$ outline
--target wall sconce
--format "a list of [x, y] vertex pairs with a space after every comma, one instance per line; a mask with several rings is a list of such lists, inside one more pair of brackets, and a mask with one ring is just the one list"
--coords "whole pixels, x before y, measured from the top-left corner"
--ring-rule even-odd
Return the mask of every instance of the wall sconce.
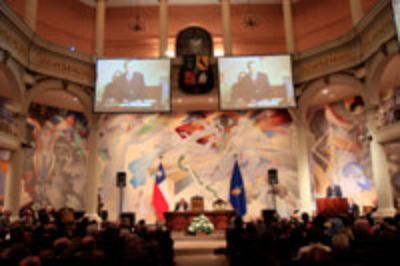
[[215, 48], [214, 51], [214, 56], [216, 57], [220, 57], [224, 56], [224, 50], [221, 48]]
[[175, 52], [172, 50], [169, 49], [167, 50], [165, 55], [170, 58], [176, 57], [175, 56]]

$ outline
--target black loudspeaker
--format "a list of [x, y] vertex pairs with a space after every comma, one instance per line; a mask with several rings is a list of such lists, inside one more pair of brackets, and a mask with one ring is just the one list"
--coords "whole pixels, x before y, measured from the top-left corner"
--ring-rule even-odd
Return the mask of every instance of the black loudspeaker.
[[116, 186], [119, 187], [125, 187], [126, 185], [126, 173], [124, 172], [118, 172], [117, 175], [116, 182]]
[[79, 220], [83, 218], [85, 213], [84, 211], [76, 211], [75, 210], [74, 215], [75, 220]]
[[268, 172], [268, 182], [270, 185], [274, 185], [278, 184], [278, 170], [276, 169], [269, 169]]
[[269, 209], [265, 209], [263, 210], [262, 211], [262, 216], [264, 220], [264, 222], [269, 223], [267, 222], [272, 222], [276, 220], [276, 210]]
[[135, 224], [135, 213], [131, 212], [123, 212], [125, 213], [121, 213], [120, 218], [121, 224], [122, 226], [132, 228]]
[[103, 221], [107, 221], [108, 217], [108, 211], [104, 210], [103, 209], [100, 213], [100, 216]]

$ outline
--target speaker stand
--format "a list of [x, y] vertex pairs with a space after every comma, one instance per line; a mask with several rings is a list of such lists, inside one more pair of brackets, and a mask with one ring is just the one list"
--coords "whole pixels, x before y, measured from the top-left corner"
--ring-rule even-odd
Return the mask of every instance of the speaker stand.
[[272, 194], [273, 208], [276, 213], [277, 211], [277, 206], [276, 195], [275, 186], [274, 184], [270, 185], [272, 186]]
[[121, 215], [123, 211], [123, 202], [124, 192], [124, 188], [123, 186], [119, 186], [119, 215]]

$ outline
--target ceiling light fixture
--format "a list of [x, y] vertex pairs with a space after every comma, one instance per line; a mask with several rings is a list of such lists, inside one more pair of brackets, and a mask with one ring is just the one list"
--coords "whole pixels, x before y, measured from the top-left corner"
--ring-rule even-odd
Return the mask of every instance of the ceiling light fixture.
[[145, 30], [144, 21], [142, 17], [140, 15], [140, 5], [141, 5], [140, 1], [137, 1], [137, 14], [133, 20], [132, 18], [132, 20], [128, 25], [131, 30], [135, 32], [142, 32]]
[[129, 24], [129, 28], [135, 32], [140, 32], [144, 31], [144, 25], [143, 21], [139, 15], [137, 15], [134, 20], [130, 23]]
[[247, 9], [246, 14], [243, 15], [242, 22], [243, 26], [247, 29], [248, 29], [252, 30], [256, 28], [260, 25], [260, 21], [259, 17], [254, 14], [252, 9], [251, 6], [250, 0], [249, 0], [247, 4]]

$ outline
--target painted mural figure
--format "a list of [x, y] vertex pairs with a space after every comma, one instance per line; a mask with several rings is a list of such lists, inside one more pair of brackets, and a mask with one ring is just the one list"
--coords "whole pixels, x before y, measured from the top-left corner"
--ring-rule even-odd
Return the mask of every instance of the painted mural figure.
[[36, 144], [36, 148], [33, 159], [34, 175], [36, 179], [36, 198], [33, 200], [41, 207], [45, 207], [50, 204], [49, 200], [46, 193], [47, 187], [50, 184], [53, 177], [56, 160], [53, 149], [54, 149], [54, 130], [53, 126], [50, 122], [46, 122], [43, 127], [36, 121], [32, 124], [34, 124], [35, 128], [33, 134]]
[[67, 206], [78, 210], [82, 210], [84, 204], [83, 199], [84, 195], [83, 191], [85, 187], [86, 163], [87, 154], [84, 141], [86, 129], [81, 122], [77, 123], [75, 116], [79, 114], [68, 113], [55, 108], [33, 105], [28, 123], [32, 128], [32, 134], [28, 139], [33, 143], [32, 148], [25, 151], [28, 157], [26, 161], [24, 173], [24, 189], [23, 200], [24, 204], [33, 204], [37, 208], [42, 208], [50, 206], [56, 209]]

